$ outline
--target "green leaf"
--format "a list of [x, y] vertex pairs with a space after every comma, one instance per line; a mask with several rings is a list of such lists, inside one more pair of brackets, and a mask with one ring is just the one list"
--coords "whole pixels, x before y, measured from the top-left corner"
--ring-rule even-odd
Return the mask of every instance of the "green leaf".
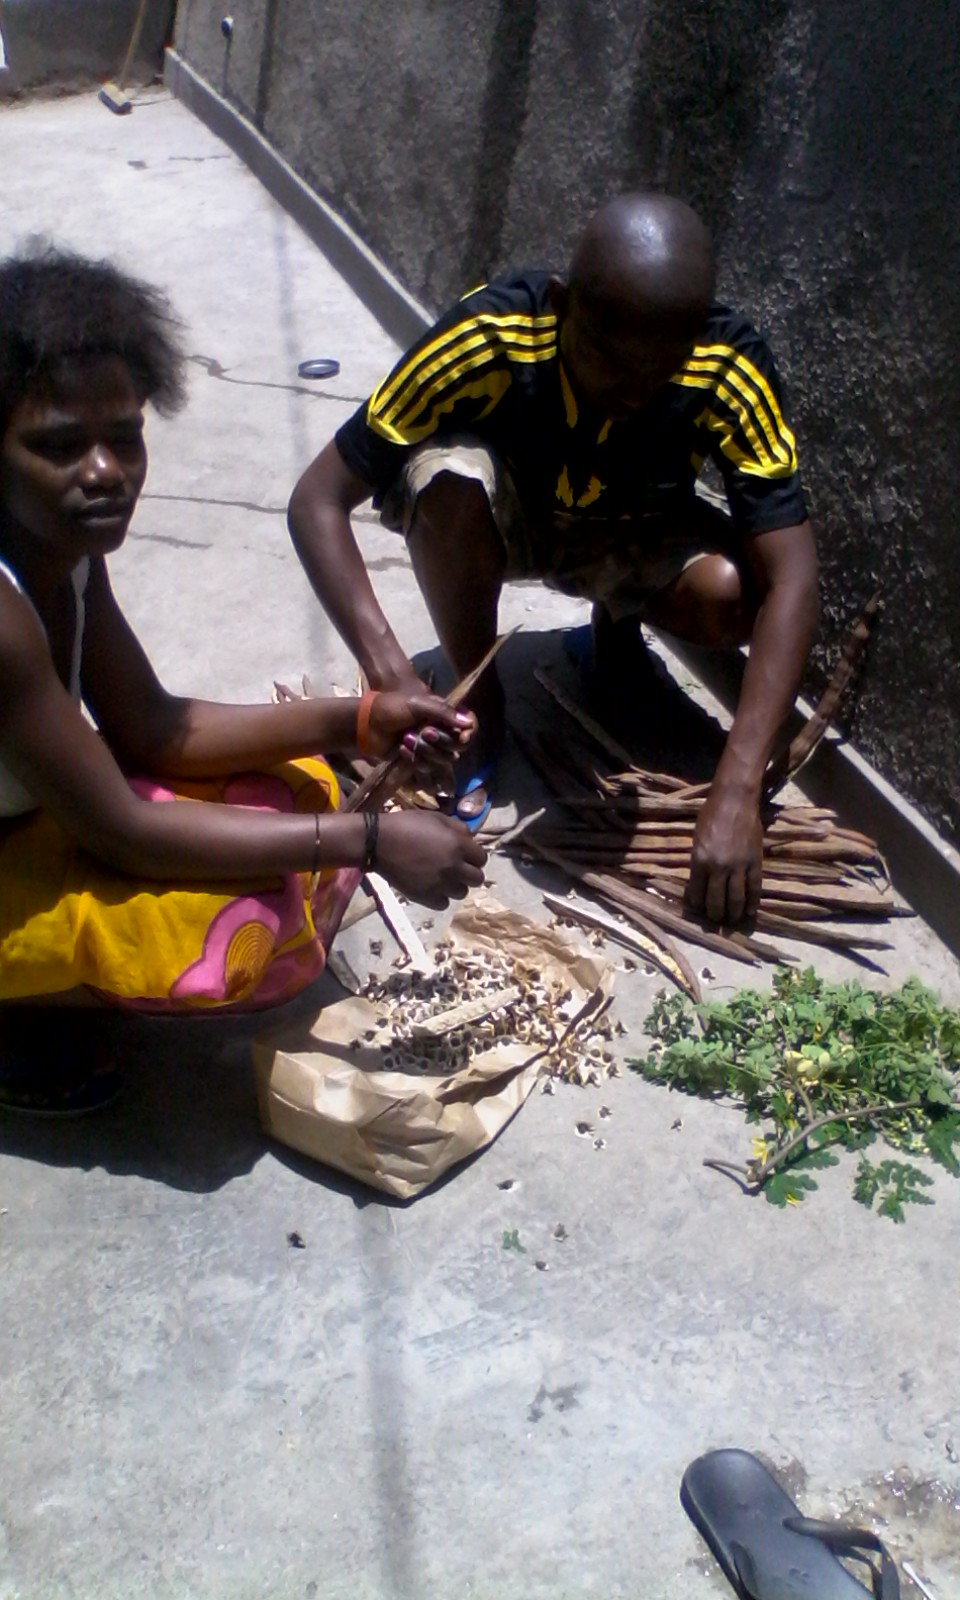
[[946, 1108], [950, 1108], [953, 1104], [953, 1099], [949, 1085], [940, 1078], [933, 1077], [927, 1085], [924, 1092], [924, 1099], [927, 1104]]
[[799, 1160], [792, 1164], [792, 1170], [820, 1170], [839, 1165], [839, 1157], [831, 1150], [818, 1146], [812, 1146]]
[[[650, 1081], [709, 1098], [724, 1098], [740, 1106], [749, 1124], [762, 1124], [771, 1147], [781, 1146], [810, 1124], [828, 1119], [796, 1152], [786, 1172], [773, 1174], [764, 1189], [773, 1204], [784, 1205], [801, 1200], [811, 1189], [810, 1171], [837, 1162], [826, 1146], [860, 1151], [882, 1140], [893, 1153], [928, 1154], [952, 1175], [960, 1176], [960, 1012], [951, 1010], [914, 978], [889, 994], [863, 989], [858, 983], [828, 984], [809, 968], [780, 970], [773, 976], [771, 996], [743, 989], [724, 1004], [711, 1002], [694, 1009], [683, 996], [659, 994], [645, 1025], [661, 1048], [631, 1066]], [[900, 1222], [907, 1204], [930, 1204], [929, 1178], [918, 1168], [892, 1157], [873, 1165], [862, 1156], [853, 1180], [853, 1198]]]
[[960, 1140], [960, 1113], [954, 1112], [930, 1122], [925, 1131], [925, 1143], [931, 1157], [954, 1176], [960, 1175], [960, 1164], [954, 1147]]
[[816, 1180], [794, 1169], [786, 1169], [774, 1173], [766, 1182], [762, 1191], [768, 1202], [779, 1207], [784, 1207], [790, 1204], [798, 1204], [804, 1199], [806, 1194], [819, 1189]]
[[902, 1223], [906, 1220], [902, 1202], [896, 1191], [887, 1191], [878, 1208], [878, 1214], [889, 1217], [896, 1223]]

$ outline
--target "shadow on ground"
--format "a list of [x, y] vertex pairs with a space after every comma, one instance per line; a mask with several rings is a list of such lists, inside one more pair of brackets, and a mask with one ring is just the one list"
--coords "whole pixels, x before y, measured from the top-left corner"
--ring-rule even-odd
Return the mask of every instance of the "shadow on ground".
[[[119, 1098], [102, 1112], [72, 1119], [35, 1118], [7, 1112], [0, 1116], [0, 1153], [55, 1166], [139, 1176], [181, 1191], [209, 1193], [250, 1172], [271, 1146], [258, 1122], [251, 1042], [258, 1032], [314, 1014], [344, 993], [327, 973], [292, 1003], [271, 1012], [232, 1018], [176, 1018], [117, 1015], [123, 1083]], [[309, 1171], [315, 1182], [327, 1179], [324, 1170], [314, 1166]]]
[[[535, 671], [543, 668], [568, 696], [608, 727], [612, 720], [590, 684], [588, 667], [580, 668], [570, 656], [583, 651], [584, 629], [520, 632], [509, 639], [498, 656], [498, 668], [507, 696], [508, 720], [526, 737], [542, 728], [560, 738], [576, 733], [579, 743], [586, 737], [536, 680]], [[651, 675], [627, 721], [613, 729], [638, 764], [696, 782], [712, 776], [726, 736], [719, 723], [685, 693], [653, 654]], [[431, 674], [436, 692], [446, 694], [454, 679], [439, 647], [415, 655], [413, 664], [422, 677]], [[521, 775], [514, 773], [512, 752], [505, 753], [511, 770], [504, 775], [503, 794], [519, 802], [531, 785], [521, 780], [521, 794], [514, 793], [512, 783]], [[542, 785], [537, 784], [535, 792], [543, 798]]]

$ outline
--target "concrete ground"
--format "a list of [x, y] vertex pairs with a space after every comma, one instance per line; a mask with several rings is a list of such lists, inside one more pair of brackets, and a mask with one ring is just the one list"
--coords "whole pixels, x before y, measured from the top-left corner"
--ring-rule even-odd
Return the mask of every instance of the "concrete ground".
[[[730, 1593], [676, 1501], [683, 1467], [703, 1450], [733, 1443], [766, 1456], [808, 1513], [871, 1516], [944, 1600], [960, 1589], [960, 1384], [955, 1287], [960, 1185], [938, 1174], [935, 1205], [897, 1228], [851, 1203], [849, 1163], [829, 1173], [809, 1204], [782, 1213], [701, 1167], [703, 1156], [744, 1157], [748, 1131], [736, 1110], [677, 1099], [626, 1075], [604, 1087], [535, 1095], [493, 1148], [435, 1191], [404, 1208], [381, 1200], [266, 1142], [258, 1128], [245, 1029], [174, 1023], [136, 1026], [125, 1097], [104, 1116], [68, 1127], [0, 1123], [0, 1600], [458, 1600], [698, 1599]], [[275, 677], [352, 685], [350, 661], [311, 596], [286, 539], [283, 509], [295, 476], [392, 360], [389, 341], [302, 235], [225, 148], [179, 106], [159, 94], [119, 121], [90, 96], [0, 111], [0, 252], [37, 231], [120, 262], [167, 287], [185, 324], [191, 376], [189, 408], [176, 420], [151, 420], [152, 473], [128, 543], [112, 564], [120, 597], [168, 685], [210, 696], [264, 699]], [[505, 663], [516, 704], [534, 703], [529, 664], [560, 659], [559, 629], [584, 619], [581, 606], [520, 586], [505, 595], [503, 622], [525, 624]], [[380, 593], [410, 652], [429, 650], [433, 636], [399, 543], [362, 512], [358, 526]], [[896, 923], [889, 982], [915, 970], [954, 1003], [960, 1000], [958, 964], [919, 922]], [[629, 1055], [659, 979], [620, 970], [618, 993]], [[496, 858], [490, 874], [502, 898], [538, 914], [539, 888], [530, 874]], [[296, 380], [297, 361], [322, 354], [341, 360], [340, 378], [309, 388]], [[363, 974], [373, 964], [370, 920], [345, 934], [342, 948]], [[754, 976], [710, 957], [712, 995]], [[603, 1150], [574, 1132], [608, 1105]], [[506, 769], [525, 805], [536, 792], [518, 757]], [[526, 1252], [503, 1249], [503, 1232], [516, 1228]], [[832, 957], [821, 970], [853, 976], [853, 966]]]

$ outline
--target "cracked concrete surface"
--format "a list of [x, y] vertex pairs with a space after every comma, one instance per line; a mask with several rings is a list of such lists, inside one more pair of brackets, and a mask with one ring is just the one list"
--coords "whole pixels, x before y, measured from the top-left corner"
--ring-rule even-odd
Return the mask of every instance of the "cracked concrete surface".
[[[245, 1026], [142, 1022], [134, 1026], [125, 1097], [102, 1117], [67, 1128], [0, 1122], [0, 1600], [359, 1600], [703, 1600], [729, 1592], [676, 1503], [682, 1468], [703, 1449], [734, 1443], [767, 1456], [807, 1513], [879, 1517], [897, 1551], [915, 1561], [942, 1600], [960, 1586], [960, 1424], [955, 1277], [960, 1185], [938, 1174], [935, 1205], [897, 1229], [852, 1205], [848, 1164], [825, 1174], [818, 1196], [783, 1214], [701, 1168], [704, 1156], [742, 1157], [749, 1133], [735, 1109], [683, 1102], [625, 1075], [602, 1089], [536, 1094], [491, 1151], [410, 1207], [387, 1204], [263, 1140], [257, 1125]], [[167, 684], [211, 696], [264, 699], [273, 680], [354, 683], [351, 663], [311, 596], [288, 543], [281, 511], [298, 472], [392, 360], [392, 345], [301, 234], [206, 130], [161, 95], [120, 121], [86, 96], [0, 111], [0, 250], [37, 231], [119, 261], [167, 287], [186, 326], [187, 349], [207, 351], [229, 383], [192, 368], [188, 409], [176, 420], [150, 419], [151, 474], [130, 540], [112, 563], [118, 593]], [[504, 664], [518, 716], [532, 715], [531, 664], [559, 660], [559, 629], [584, 619], [578, 604], [520, 585], [505, 594], [504, 623], [523, 622]], [[399, 543], [361, 512], [358, 535], [405, 646], [427, 660], [433, 636]], [[922, 923], [896, 924], [889, 982], [914, 970], [958, 1002], [960, 970]], [[632, 1050], [658, 979], [619, 966], [619, 1004]], [[535, 912], [542, 878], [495, 858], [490, 872], [502, 899]], [[336, 355], [342, 373], [319, 393], [294, 382], [299, 360]], [[371, 967], [369, 920], [345, 934], [342, 948], [361, 975]], [[526, 806], [536, 787], [514, 751], [503, 778]], [[608, 1105], [604, 1150], [574, 1136], [576, 1121], [594, 1118]], [[714, 995], [754, 975], [710, 957]], [[526, 1252], [502, 1248], [514, 1228]]]

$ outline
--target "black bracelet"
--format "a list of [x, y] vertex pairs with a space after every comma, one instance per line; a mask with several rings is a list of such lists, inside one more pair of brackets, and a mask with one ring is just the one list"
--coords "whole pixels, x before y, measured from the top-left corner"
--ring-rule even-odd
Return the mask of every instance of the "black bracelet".
[[365, 873], [375, 868], [379, 831], [379, 813], [375, 811], [368, 811], [363, 813], [365, 828], [364, 853], [362, 864], [362, 869]]

